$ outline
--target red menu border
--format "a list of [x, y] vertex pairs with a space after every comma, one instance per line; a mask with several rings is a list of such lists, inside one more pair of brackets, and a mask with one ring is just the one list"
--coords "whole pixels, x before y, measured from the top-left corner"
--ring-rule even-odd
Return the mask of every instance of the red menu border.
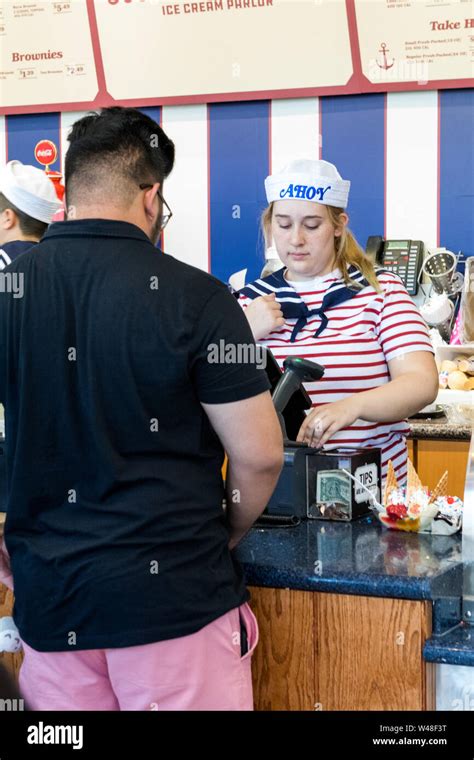
[[195, 104], [252, 100], [258, 100], [363, 94], [408, 91], [426, 91], [474, 87], [474, 78], [468, 78], [449, 80], [433, 80], [423, 84], [418, 82], [372, 83], [363, 75], [360, 52], [355, 6], [354, 0], [345, 0], [346, 4], [353, 70], [353, 74], [345, 85], [324, 87], [250, 91], [230, 93], [203, 93], [195, 95], [157, 98], [116, 100], [108, 93], [94, 4], [94, 0], [86, 0], [98, 86], [98, 91], [94, 101], [50, 103], [46, 104], [40, 103], [21, 106], [0, 106], [0, 114], [7, 115], [61, 111], [87, 110], [116, 105], [136, 107]]

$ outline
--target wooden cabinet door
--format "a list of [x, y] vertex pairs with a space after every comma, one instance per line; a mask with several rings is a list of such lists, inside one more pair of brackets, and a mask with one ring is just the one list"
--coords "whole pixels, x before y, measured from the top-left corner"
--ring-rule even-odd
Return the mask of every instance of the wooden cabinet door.
[[251, 604], [259, 624], [260, 640], [254, 654], [252, 664], [255, 710], [434, 710], [433, 667], [423, 661], [422, 648], [431, 631], [431, 603], [427, 602], [251, 587]]
[[382, 711], [434, 709], [434, 691], [431, 683], [432, 667], [423, 662], [422, 651], [425, 641], [430, 635], [431, 603], [406, 600], [317, 593], [315, 597], [316, 665], [315, 681], [316, 701], [323, 710], [378, 710]]
[[260, 639], [252, 658], [252, 668], [255, 710], [314, 710], [315, 695], [314, 680], [315, 661], [314, 596], [312, 592], [291, 591], [287, 589], [259, 588], [251, 588], [251, 606], [257, 618], [260, 632]]

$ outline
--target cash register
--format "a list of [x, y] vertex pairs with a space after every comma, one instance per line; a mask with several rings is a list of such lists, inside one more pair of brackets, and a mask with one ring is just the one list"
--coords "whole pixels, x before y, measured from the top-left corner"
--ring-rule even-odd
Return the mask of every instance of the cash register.
[[349, 521], [370, 513], [370, 494], [380, 500], [381, 468], [380, 448], [341, 448], [329, 450], [318, 449], [296, 441], [297, 434], [312, 403], [302, 383], [318, 381], [324, 375], [324, 367], [307, 359], [296, 357], [285, 358], [283, 373], [270, 350], [266, 348], [266, 370], [272, 389], [272, 398], [282, 429], [284, 440], [284, 465], [278, 482], [271, 499], [258, 522], [260, 526], [279, 526], [295, 524], [302, 519], [327, 519]]

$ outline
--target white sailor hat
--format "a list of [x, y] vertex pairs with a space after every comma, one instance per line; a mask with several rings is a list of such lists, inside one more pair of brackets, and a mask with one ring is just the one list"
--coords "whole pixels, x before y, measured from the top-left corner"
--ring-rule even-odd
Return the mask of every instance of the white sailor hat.
[[347, 208], [350, 185], [350, 181], [342, 179], [339, 173], [334, 165], [324, 160], [300, 159], [290, 163], [279, 172], [271, 175], [265, 179], [265, 186], [268, 203], [280, 200], [299, 200], [312, 201], [341, 208]]
[[29, 216], [46, 224], [50, 224], [55, 213], [62, 207], [62, 203], [58, 200], [53, 183], [43, 170], [29, 165], [25, 165], [15, 159], [7, 163], [0, 171], [0, 193], [18, 209]]

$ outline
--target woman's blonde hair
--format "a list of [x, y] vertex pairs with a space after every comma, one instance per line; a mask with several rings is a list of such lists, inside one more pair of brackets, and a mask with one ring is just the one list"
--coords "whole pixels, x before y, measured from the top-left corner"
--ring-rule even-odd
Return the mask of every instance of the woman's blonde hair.
[[[342, 232], [340, 236], [335, 236], [334, 241], [336, 256], [336, 265], [341, 271], [344, 282], [349, 287], [359, 289], [363, 287], [349, 276], [347, 270], [348, 266], [355, 266], [362, 274], [367, 281], [378, 293], [382, 291], [373, 265], [356, 240], [352, 232], [340, 220], [340, 214], [345, 213], [344, 209], [326, 205], [329, 219], [334, 229], [342, 226]], [[272, 202], [263, 212], [261, 218], [262, 231], [267, 247], [272, 244], [271, 226], [274, 203]]]

